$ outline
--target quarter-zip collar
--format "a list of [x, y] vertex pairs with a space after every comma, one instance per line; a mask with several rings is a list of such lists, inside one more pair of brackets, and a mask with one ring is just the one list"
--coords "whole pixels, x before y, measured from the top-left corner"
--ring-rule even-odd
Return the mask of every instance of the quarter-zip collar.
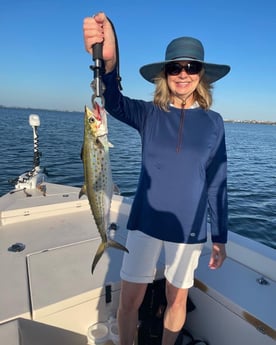
[[185, 101], [183, 101], [182, 104], [181, 112], [180, 117], [180, 122], [178, 132], [177, 144], [176, 151], [177, 153], [180, 152], [182, 146], [183, 140], [183, 133], [184, 125], [185, 107]]
[[[181, 110], [179, 126], [178, 133], [176, 150], [177, 154], [181, 150], [183, 142], [184, 122], [185, 116], [185, 101], [183, 101]], [[199, 105], [197, 101], [196, 101], [188, 108], [190, 109], [194, 109], [199, 107]], [[171, 104], [172, 107], [175, 107], [173, 106], [175, 105]]]

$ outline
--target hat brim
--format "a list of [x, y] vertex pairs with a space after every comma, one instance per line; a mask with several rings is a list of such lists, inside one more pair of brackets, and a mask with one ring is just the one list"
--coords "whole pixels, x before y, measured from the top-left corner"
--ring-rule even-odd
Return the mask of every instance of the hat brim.
[[192, 59], [179, 58], [179, 59], [168, 60], [166, 61], [149, 64], [145, 65], [140, 68], [140, 72], [143, 77], [143, 78], [152, 83], [154, 83], [154, 81], [157, 76], [162, 70], [167, 63], [175, 61], [198, 61], [202, 63], [204, 67], [205, 72], [204, 75], [207, 82], [212, 83], [220, 79], [230, 72], [230, 66], [226, 65], [207, 63], [203, 61]]

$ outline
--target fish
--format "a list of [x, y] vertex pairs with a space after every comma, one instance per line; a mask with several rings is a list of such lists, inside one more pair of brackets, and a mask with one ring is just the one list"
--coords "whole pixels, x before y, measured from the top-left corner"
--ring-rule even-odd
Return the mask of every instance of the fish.
[[91, 273], [93, 273], [98, 262], [107, 248], [111, 247], [128, 252], [127, 248], [121, 244], [109, 238], [108, 237], [109, 218], [110, 214], [111, 202], [114, 188], [109, 153], [110, 144], [108, 140], [107, 114], [104, 108], [100, 106], [95, 102], [92, 112], [86, 105], [84, 112], [84, 135], [81, 156], [83, 162], [84, 176], [84, 184], [79, 193], [79, 199], [85, 194], [88, 199], [91, 211], [101, 238], [101, 242], [94, 257], [91, 269]]

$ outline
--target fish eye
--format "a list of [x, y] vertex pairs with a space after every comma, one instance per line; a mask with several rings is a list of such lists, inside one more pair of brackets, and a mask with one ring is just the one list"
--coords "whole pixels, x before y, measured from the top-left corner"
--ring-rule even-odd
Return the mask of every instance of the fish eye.
[[88, 120], [89, 123], [94, 123], [95, 122], [95, 118], [94, 117], [90, 117]]

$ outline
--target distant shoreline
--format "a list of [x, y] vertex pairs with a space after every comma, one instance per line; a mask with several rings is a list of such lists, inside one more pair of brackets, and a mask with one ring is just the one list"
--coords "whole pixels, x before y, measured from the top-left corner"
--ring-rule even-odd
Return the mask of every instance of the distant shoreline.
[[[6, 106], [0, 105], [0, 109], [23, 109], [31, 111], [39, 111], [39, 110], [55, 112], [67, 112], [72, 113], [76, 112], [77, 113], [81, 113], [81, 111], [75, 110], [72, 111], [68, 110], [64, 110], [48, 109], [24, 107], [16, 107]], [[229, 123], [237, 123], [256, 124], [275, 125], [276, 125], [276, 121], [257, 120], [240, 120], [228, 119], [224, 119], [224, 122]]]
[[224, 122], [229, 123], [238, 123], [255, 124], [259, 124], [272, 125], [276, 125], [276, 122], [275, 121], [271, 121], [255, 120], [238, 120], [224, 119]]
[[83, 113], [83, 111], [79, 110], [65, 110], [51, 109], [41, 108], [27, 107], [23, 107], [13, 106], [15, 107], [10, 106], [6, 106], [0, 105], [0, 109], [17, 109], [21, 110], [36, 111], [41, 111], [56, 112], [60, 112], [65, 113], [63, 112], [74, 113]]

